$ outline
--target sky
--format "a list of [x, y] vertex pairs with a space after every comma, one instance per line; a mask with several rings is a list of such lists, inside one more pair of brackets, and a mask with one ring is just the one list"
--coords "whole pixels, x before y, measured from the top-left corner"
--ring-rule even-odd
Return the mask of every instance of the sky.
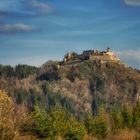
[[124, 62], [130, 66], [135, 68], [140, 69], [140, 0], [0, 0], [0, 64], [6, 65], [10, 65], [14, 66], [18, 64], [27, 64], [36, 66], [40, 66], [44, 63], [49, 60], [62, 60], [65, 53], [69, 52], [74, 51], [81, 54], [83, 50], [96, 49], [103, 51], [109, 46], [117, 56]]

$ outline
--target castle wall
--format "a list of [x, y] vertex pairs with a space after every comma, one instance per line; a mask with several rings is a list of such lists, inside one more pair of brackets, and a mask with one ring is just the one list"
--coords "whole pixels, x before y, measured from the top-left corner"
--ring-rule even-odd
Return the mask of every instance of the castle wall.
[[120, 60], [116, 59], [118, 58], [113, 55], [92, 55], [91, 57], [90, 55], [90, 60], [98, 60], [104, 62], [108, 62], [112, 61], [117, 62]]
[[91, 60], [99, 61], [103, 63], [108, 62], [115, 62], [120, 63], [120, 61], [113, 53], [110, 49], [107, 49], [107, 51], [100, 52], [96, 50], [97, 51], [88, 50], [90, 51], [85, 51], [81, 54], [80, 55], [76, 55], [76, 57], [72, 54], [74, 53], [67, 53], [65, 56], [63, 61], [64, 63], [72, 60], [78, 59], [83, 61], [86, 60], [90, 59]]
[[110, 51], [105, 53], [108, 55], [113, 56], [114, 55], [113, 52]]

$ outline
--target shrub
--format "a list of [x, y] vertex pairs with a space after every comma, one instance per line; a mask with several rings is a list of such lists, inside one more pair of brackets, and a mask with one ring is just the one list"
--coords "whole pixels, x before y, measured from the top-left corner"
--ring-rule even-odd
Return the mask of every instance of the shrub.
[[88, 134], [92, 135], [93, 136], [100, 137], [104, 137], [108, 134], [109, 128], [108, 119], [102, 109], [100, 108], [98, 113], [97, 116], [94, 117], [90, 116], [85, 120], [85, 124]]
[[85, 136], [85, 129], [84, 125], [80, 122], [77, 122], [74, 118], [72, 118], [68, 121], [67, 126], [68, 124], [67, 129], [65, 136], [66, 140], [83, 140], [84, 134]]
[[113, 111], [111, 115], [112, 123], [112, 129], [115, 129], [113, 130], [118, 129], [122, 128], [122, 124], [123, 120], [122, 115], [120, 111]]
[[133, 118], [132, 109], [129, 108], [125, 106], [126, 107], [123, 107], [122, 111], [121, 109], [122, 117], [122, 127], [125, 128], [132, 128], [133, 126]]
[[91, 118], [87, 120], [86, 119], [86, 124], [85, 125], [88, 133], [93, 136], [101, 137], [105, 137], [107, 135], [108, 131], [108, 126], [105, 120], [104, 119], [99, 117], [100, 118], [96, 117], [95, 118]]
[[73, 66], [72, 66], [70, 70], [67, 74], [67, 78], [72, 82], [74, 82], [77, 77], [78, 79], [79, 75], [79, 70]]
[[137, 102], [133, 109], [133, 126], [136, 127], [140, 124], [140, 102]]

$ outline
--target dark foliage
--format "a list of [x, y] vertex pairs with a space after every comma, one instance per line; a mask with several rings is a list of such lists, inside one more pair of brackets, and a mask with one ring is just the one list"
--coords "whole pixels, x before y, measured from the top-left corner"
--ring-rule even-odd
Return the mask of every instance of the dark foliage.
[[18, 65], [13, 68], [13, 67], [9, 65], [5, 66], [0, 65], [0, 77], [8, 78], [9, 77], [15, 77], [19, 79], [27, 78], [29, 75], [34, 74], [36, 73], [38, 68], [26, 65]]

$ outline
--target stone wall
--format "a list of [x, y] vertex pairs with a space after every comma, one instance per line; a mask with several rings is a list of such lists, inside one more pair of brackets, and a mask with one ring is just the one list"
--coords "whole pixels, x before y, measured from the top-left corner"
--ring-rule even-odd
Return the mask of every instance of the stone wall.
[[116, 56], [112, 55], [92, 55], [91, 57], [90, 55], [90, 60], [98, 60], [104, 62], [113, 62], [111, 61], [115, 62], [119, 62], [119, 60]]
[[75, 53], [67, 53], [64, 58], [63, 61], [65, 63], [69, 61], [78, 59], [82, 61], [90, 59], [91, 60], [95, 60], [105, 62], [116, 62], [120, 63], [120, 60], [115, 56], [111, 50], [111, 49], [108, 48], [106, 51], [101, 52], [97, 50], [96, 51], [92, 50], [87, 51], [83, 51], [83, 53], [78, 55], [79, 54], [75, 55], [73, 54]]

